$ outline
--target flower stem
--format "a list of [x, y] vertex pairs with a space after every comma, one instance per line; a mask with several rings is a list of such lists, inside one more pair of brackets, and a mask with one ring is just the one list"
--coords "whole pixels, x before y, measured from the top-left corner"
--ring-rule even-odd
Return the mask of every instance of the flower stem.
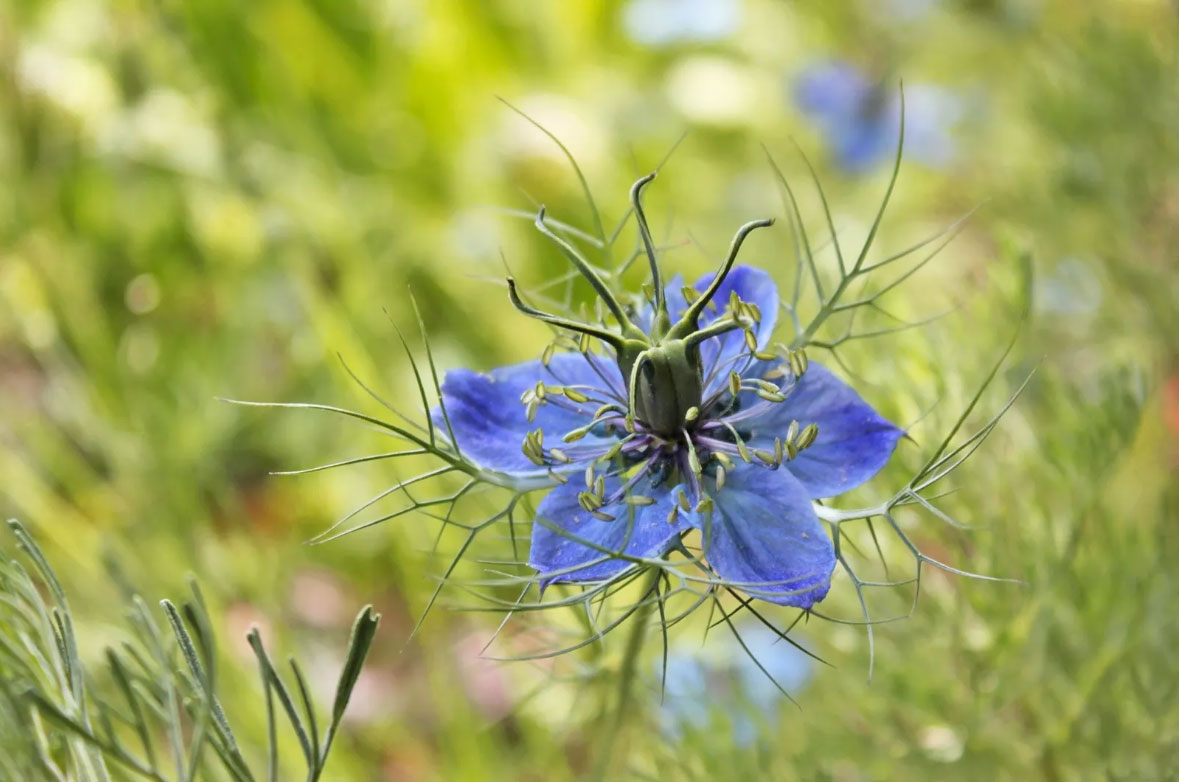
[[629, 714], [639, 660], [646, 637], [650, 618], [658, 601], [651, 598], [657, 587], [661, 571], [658, 567], [651, 567], [647, 573], [640, 602], [630, 620], [630, 632], [627, 637], [622, 662], [618, 674], [618, 692], [613, 711], [604, 716], [603, 736], [592, 780], [602, 780], [608, 778], [608, 773], [615, 759], [615, 752], [619, 737]]

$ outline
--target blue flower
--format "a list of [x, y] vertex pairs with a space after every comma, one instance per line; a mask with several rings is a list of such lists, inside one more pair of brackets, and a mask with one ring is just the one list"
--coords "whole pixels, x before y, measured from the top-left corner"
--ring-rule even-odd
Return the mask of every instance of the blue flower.
[[[864, 71], [847, 62], [833, 61], [810, 66], [796, 77], [794, 94], [797, 105], [815, 121], [830, 146], [837, 164], [848, 173], [857, 174], [868, 172], [891, 157], [897, 146], [900, 122], [900, 97], [895, 89], [870, 78]], [[905, 89], [906, 155], [930, 167], [940, 167], [949, 163], [955, 153], [951, 129], [959, 121], [962, 110], [961, 101], [948, 90], [928, 85], [913, 85]]]
[[[557, 484], [538, 506], [528, 563], [540, 573], [543, 583], [603, 581], [676, 549], [685, 533], [700, 530], [701, 557], [718, 581], [774, 603], [807, 609], [826, 595], [836, 560], [831, 542], [811, 503], [859, 486], [884, 467], [902, 433], [823, 366], [806, 362], [804, 353], [770, 350], [779, 304], [777, 288], [766, 272], [734, 263], [745, 236], [771, 221], [756, 221], [741, 228], [721, 269], [688, 287], [678, 278], [662, 286], [641, 202], [641, 191], [654, 175], [638, 181], [630, 193], [654, 278], [652, 301], [624, 308], [577, 249], [547, 227], [542, 210], [536, 224], [589, 280], [610, 311], [615, 325], [580, 323], [529, 307], [509, 279], [510, 298], [519, 310], [577, 335], [565, 352], [483, 374], [461, 369], [447, 373], [441, 388], [446, 414], [461, 452], [482, 468], [529, 482], [549, 478]], [[589, 350], [591, 339], [602, 343], [604, 353]], [[442, 428], [442, 410], [433, 413]]]

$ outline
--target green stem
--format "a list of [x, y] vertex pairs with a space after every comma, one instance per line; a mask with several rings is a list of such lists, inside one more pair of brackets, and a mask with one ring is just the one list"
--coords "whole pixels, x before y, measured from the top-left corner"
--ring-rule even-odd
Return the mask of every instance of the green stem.
[[656, 590], [661, 571], [659, 567], [651, 567], [648, 571], [639, 605], [630, 619], [631, 624], [618, 677], [618, 694], [613, 713], [605, 716], [604, 736], [592, 779], [601, 780], [608, 778], [608, 772], [614, 760], [615, 749], [630, 709], [639, 660], [646, 637], [650, 618], [657, 605], [657, 600], [649, 599]]

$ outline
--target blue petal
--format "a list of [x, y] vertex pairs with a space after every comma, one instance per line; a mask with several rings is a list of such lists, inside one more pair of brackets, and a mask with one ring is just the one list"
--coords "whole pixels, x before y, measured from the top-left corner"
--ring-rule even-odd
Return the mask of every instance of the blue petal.
[[[528, 459], [520, 448], [527, 432], [540, 429], [545, 433], [546, 447], [563, 447], [561, 439], [566, 433], [589, 422], [606, 397], [591, 394], [594, 398], [571, 411], [551, 403], [538, 406], [534, 422], [527, 421], [525, 405], [520, 402], [521, 394], [541, 381], [551, 385], [589, 386], [600, 389], [606, 385], [583, 354], [565, 353], [554, 356], [547, 367], [536, 361], [498, 368], [487, 374], [461, 369], [447, 372], [442, 385], [442, 397], [459, 446], [466, 456], [484, 468], [514, 475], [533, 475], [547, 472]], [[616, 364], [612, 360], [594, 357], [595, 364], [615, 389], [622, 390], [622, 384]], [[577, 443], [578, 448], [599, 445], [606, 449], [617, 440], [590, 435]], [[442, 411], [436, 408], [431, 415], [439, 431], [446, 434]]]
[[[768, 273], [758, 268], [744, 265], [735, 265], [719, 287], [712, 300], [716, 305], [716, 311], [706, 308], [698, 321], [699, 328], [706, 327], [726, 311], [731, 292], [735, 291], [741, 300], [757, 305], [763, 319], [753, 328], [759, 349], [764, 349], [769, 343], [776, 325], [779, 306], [779, 297], [776, 284]], [[724, 362], [746, 351], [743, 333], [739, 330], [709, 340], [700, 347], [706, 377], [718, 358]], [[663, 288], [672, 325], [679, 320], [688, 307], [683, 292], [684, 284], [681, 276], [677, 275]], [[636, 316], [636, 323], [644, 332], [650, 333], [653, 316], [653, 307], [647, 303]], [[704, 292], [712, 281], [714, 273], [703, 275], [693, 286], [696, 291]], [[727, 368], [720, 375], [722, 384], [728, 372]], [[738, 365], [729, 368], [741, 370]]]
[[[757, 305], [763, 319], [753, 329], [759, 351], [768, 346], [777, 321], [779, 298], [777, 286], [768, 273], [755, 267], [738, 265], [733, 268], [719, 287], [713, 299], [718, 308], [715, 314], [706, 309], [698, 324], [703, 328], [725, 313], [731, 292], [735, 292], [741, 300]], [[731, 359], [748, 352], [742, 330], [736, 330], [717, 338], [711, 339], [701, 345], [701, 356], [706, 378], [711, 374], [714, 367], [718, 368], [712, 387], [725, 383], [729, 371], [742, 369]], [[696, 291], [704, 291], [712, 281], [714, 275], [710, 274], [701, 278], [695, 285]]]
[[797, 420], [801, 428], [813, 423], [818, 426], [818, 436], [813, 444], [784, 466], [799, 480], [812, 498], [831, 497], [859, 486], [874, 476], [887, 462], [904, 432], [881, 416], [850, 387], [821, 365], [811, 362], [807, 371], [789, 393], [786, 401], [773, 406], [753, 423], [753, 441], [758, 447], [772, 449], [773, 438], [783, 436], [792, 420]]
[[[609, 552], [618, 552], [637, 557], [655, 557], [666, 553], [673, 543], [689, 527], [682, 517], [670, 525], [667, 520], [677, 496], [669, 485], [654, 487], [648, 477], [632, 487], [632, 493], [650, 496], [657, 501], [650, 506], [631, 506], [622, 501], [604, 505], [600, 511], [616, 517], [613, 521], [600, 520], [581, 508], [576, 497], [585, 489], [583, 482], [573, 479], [550, 492], [540, 504], [533, 527], [529, 564], [542, 574], [588, 566], [546, 579], [541, 583], [594, 581], [608, 578], [631, 566], [631, 561], [609, 557]], [[617, 477], [606, 479], [606, 497], [614, 495], [622, 485]], [[604, 551], [574, 539], [589, 541]]]
[[824, 129], [829, 131], [854, 122], [865, 101], [871, 95], [872, 85], [862, 71], [850, 63], [835, 61], [810, 66], [797, 76], [795, 82], [795, 99], [801, 109], [814, 117]]
[[831, 541], [814, 512], [808, 491], [785, 469], [772, 470], [756, 465], [739, 464], [730, 474], [723, 489], [712, 493], [716, 508], [709, 517], [700, 516], [705, 559], [721, 578], [754, 596], [779, 604], [807, 609], [826, 596], [836, 561]]
[[832, 135], [832, 142], [835, 148], [835, 156], [841, 168], [852, 174], [862, 174], [871, 170], [894, 153], [899, 135], [899, 123], [894, 119], [867, 118], [857, 123], [838, 128]]

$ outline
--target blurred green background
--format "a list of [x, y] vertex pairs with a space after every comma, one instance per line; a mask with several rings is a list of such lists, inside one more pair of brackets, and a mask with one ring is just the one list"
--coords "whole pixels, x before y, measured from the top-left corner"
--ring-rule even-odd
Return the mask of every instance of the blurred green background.
[[[623, 745], [627, 779], [1166, 779], [1179, 767], [1179, 483], [1179, 12], [1163, 0], [869, 0], [828, 4], [750, 0], [553, 3], [384, 0], [59, 0], [4, 0], [0, 23], [0, 512], [32, 526], [71, 592], [87, 657], [116, 641], [122, 601], [108, 562], [145, 596], [180, 595], [191, 571], [211, 599], [232, 686], [226, 704], [256, 755], [265, 727], [244, 631], [256, 621], [270, 643], [304, 658], [319, 698], [328, 700], [348, 625], [359, 605], [372, 601], [385, 618], [332, 763], [332, 780], [569, 779], [587, 773], [596, 749], [585, 728], [619, 655], [618, 639], [545, 667], [478, 659], [500, 617], [441, 609], [404, 645], [447, 560], [431, 555], [437, 523], [415, 514], [320, 547], [303, 542], [410, 471], [384, 463], [289, 478], [270, 473], [388, 449], [375, 433], [314, 413], [233, 407], [214, 398], [323, 402], [378, 411], [337, 361], [409, 409], [417, 394], [394, 327], [417, 334], [408, 291], [418, 300], [439, 368], [490, 367], [537, 357], [549, 332], [513, 313], [502, 286], [501, 250], [516, 275], [535, 287], [566, 269], [526, 221], [494, 209], [548, 207], [551, 215], [588, 230], [592, 221], [575, 176], [550, 140], [495, 99], [500, 95], [551, 129], [578, 159], [610, 225], [624, 213], [628, 185], [689, 132], [650, 191], [649, 212], [667, 251], [663, 264], [692, 278], [712, 266], [740, 222], [783, 213], [762, 143], [797, 185], [813, 235], [824, 236], [819, 207], [792, 138], [815, 160], [842, 235], [862, 237], [881, 196], [888, 165], [847, 166], [834, 133], [798, 102], [798, 81], [818, 62], [849, 61], [883, 85], [943, 96], [930, 123], [946, 154], [923, 160], [918, 138], [881, 234], [882, 252], [898, 249], [981, 205], [954, 244], [887, 299], [889, 311], [908, 320], [946, 313], [932, 324], [840, 351], [863, 396], [914, 433], [885, 472], [847, 503], [883, 498], [905, 482], [970, 397], [1015, 330], [1025, 285], [1019, 258], [1031, 259], [1031, 311], [1012, 356], [975, 417], [984, 423], [1032, 368], [1038, 373], [996, 433], [955, 478], [947, 509], [978, 529], [958, 530], [912, 514], [904, 523], [925, 551], [967, 569], [1026, 580], [1023, 588], [930, 573], [912, 617], [878, 626], [872, 682], [864, 627], [810, 620], [798, 637], [831, 663], [798, 673], [794, 698], [751, 703], [768, 685], [735, 677], [741, 650], [694, 622], [671, 635], [676, 654], [705, 670], [703, 691], [660, 704], [655, 651]], [[751, 242], [747, 261], [794, 279], [783, 225]], [[855, 621], [860, 612], [851, 585], [839, 579], [823, 610]], [[906, 614], [912, 591], [873, 595], [875, 616]], [[912, 569], [902, 550], [885, 541], [890, 566]]]

